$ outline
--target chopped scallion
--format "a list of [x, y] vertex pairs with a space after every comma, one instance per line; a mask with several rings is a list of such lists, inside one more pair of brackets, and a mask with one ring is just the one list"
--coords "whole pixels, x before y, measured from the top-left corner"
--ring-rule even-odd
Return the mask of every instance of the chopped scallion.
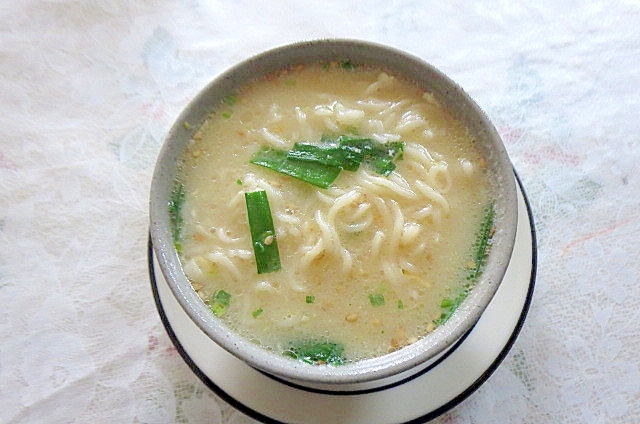
[[227, 96], [223, 100], [226, 105], [232, 106], [236, 104], [238, 100], [237, 96], [233, 94], [231, 94]]
[[440, 305], [441, 308], [449, 308], [453, 306], [454, 304], [454, 302], [449, 298], [443, 298]]
[[355, 65], [349, 60], [345, 60], [341, 62], [340, 65], [343, 69], [350, 69], [348, 70], [355, 68]]
[[381, 306], [385, 304], [385, 299], [383, 294], [381, 293], [375, 293], [369, 295], [369, 299], [372, 306]]
[[209, 305], [214, 315], [219, 317], [224, 315], [230, 304], [231, 300], [231, 295], [227, 292], [223, 290], [218, 290], [211, 296]]
[[463, 302], [469, 294], [469, 288], [466, 287], [458, 293], [456, 297], [452, 298], [448, 298], [446, 297], [442, 299], [440, 306], [442, 310], [441, 315], [437, 319], [433, 320], [433, 324], [440, 325], [446, 322], [453, 314]]

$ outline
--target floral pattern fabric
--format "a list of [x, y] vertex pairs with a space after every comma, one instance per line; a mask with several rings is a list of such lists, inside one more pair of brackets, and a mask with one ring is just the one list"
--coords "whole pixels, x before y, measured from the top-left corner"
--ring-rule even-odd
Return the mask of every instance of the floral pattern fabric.
[[155, 309], [147, 273], [148, 192], [154, 164], [164, 136], [182, 108], [212, 78], [235, 63], [265, 49], [304, 39], [328, 37], [358, 38], [387, 44], [418, 55], [451, 76], [481, 105], [500, 132], [532, 204], [539, 245], [537, 284], [528, 318], [513, 348], [495, 373], [466, 400], [433, 421], [437, 423], [640, 423], [640, 156], [640, 4], [636, 1], [438, 2], [412, 0], [357, 2], [166, 0], [22, 0], [0, 4], [0, 374], [0, 423], [248, 423], [255, 422], [209, 390], [190, 370], [171, 343]]

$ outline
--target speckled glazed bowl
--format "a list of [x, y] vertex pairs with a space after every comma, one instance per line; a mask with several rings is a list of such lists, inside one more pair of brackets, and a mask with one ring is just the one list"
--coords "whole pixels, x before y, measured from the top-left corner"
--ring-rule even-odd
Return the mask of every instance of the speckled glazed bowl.
[[[381, 45], [356, 40], [314, 40], [283, 46], [255, 56], [231, 68], [213, 80], [189, 103], [167, 135], [158, 159], [151, 186], [150, 201], [150, 231], [154, 252], [163, 274], [175, 297], [195, 324], [216, 343], [252, 367], [277, 378], [302, 386], [324, 390], [355, 391], [372, 389], [396, 383], [423, 371], [440, 358], [474, 326], [491, 300], [503, 279], [513, 248], [516, 230], [517, 212], [516, 188], [513, 169], [503, 144], [494, 127], [475, 102], [455, 83], [429, 64], [407, 53]], [[223, 99], [238, 88], [260, 76], [294, 65], [314, 62], [347, 60], [356, 65], [369, 65], [385, 69], [414, 81], [432, 93], [441, 104], [466, 125], [477, 141], [496, 177], [498, 190], [495, 206], [495, 231], [485, 268], [475, 286], [450, 319], [423, 338], [403, 348], [379, 357], [339, 366], [323, 365], [309, 365], [266, 350], [238, 335], [214, 316], [192, 287], [184, 273], [173, 243], [168, 204], [178, 169], [178, 162], [198, 126]]]

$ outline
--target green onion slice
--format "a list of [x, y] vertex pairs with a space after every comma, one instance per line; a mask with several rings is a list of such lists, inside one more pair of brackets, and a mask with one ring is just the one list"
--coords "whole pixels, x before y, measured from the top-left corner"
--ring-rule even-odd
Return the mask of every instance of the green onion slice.
[[225, 314], [230, 304], [231, 300], [231, 295], [227, 292], [223, 290], [218, 290], [211, 296], [210, 301], [210, 308], [214, 314], [214, 315], [219, 317]]
[[476, 235], [476, 242], [474, 243], [473, 258], [474, 267], [469, 271], [466, 283], [460, 292], [454, 297], [446, 297], [442, 299], [440, 306], [442, 311], [440, 317], [432, 321], [437, 325], [442, 325], [448, 320], [468, 296], [473, 287], [482, 273], [490, 249], [494, 227], [495, 214], [495, 210], [493, 202], [487, 206], [484, 218]]
[[363, 157], [363, 161], [369, 163], [375, 172], [384, 176], [388, 176], [396, 167], [395, 161], [401, 159], [404, 151], [404, 142], [400, 141], [383, 143], [367, 138], [361, 138], [349, 136], [342, 136], [338, 138], [338, 143], [346, 148], [351, 148], [360, 151]]
[[354, 147], [332, 143], [315, 144], [311, 143], [299, 142], [294, 145], [293, 149], [288, 152], [288, 158], [290, 159], [308, 162], [312, 162], [324, 165], [339, 167], [346, 170], [352, 171], [356, 171], [363, 159], [363, 155], [362, 151]]
[[281, 267], [280, 259], [274, 226], [267, 196], [265, 191], [262, 190], [245, 193], [245, 198], [248, 216], [250, 230], [258, 274], [268, 273], [278, 271]]
[[379, 293], [369, 294], [369, 299], [372, 306], [381, 306], [385, 304], [385, 298], [383, 294]]
[[275, 171], [295, 178], [322, 188], [329, 188], [341, 171], [341, 167], [314, 162], [309, 162], [289, 159], [287, 151], [271, 148], [263, 148], [255, 154], [251, 161], [251, 163], [265, 167]]
[[360, 138], [352, 136], [341, 136], [334, 140], [328, 137], [323, 137], [319, 143], [299, 142], [289, 151], [265, 147], [256, 153], [252, 159], [251, 163], [269, 168], [275, 171], [315, 185], [322, 188], [327, 188], [335, 181], [341, 170], [356, 171], [362, 163], [366, 163], [377, 173], [387, 177], [396, 167], [396, 161], [402, 158], [404, 147], [404, 141], [381, 143], [368, 138]]
[[474, 282], [478, 279], [482, 272], [490, 249], [494, 229], [495, 211], [494, 205], [492, 201], [487, 207], [485, 211], [485, 215], [477, 234], [476, 235], [476, 241], [474, 245], [473, 259], [474, 259], [475, 266], [469, 275], [467, 279]]

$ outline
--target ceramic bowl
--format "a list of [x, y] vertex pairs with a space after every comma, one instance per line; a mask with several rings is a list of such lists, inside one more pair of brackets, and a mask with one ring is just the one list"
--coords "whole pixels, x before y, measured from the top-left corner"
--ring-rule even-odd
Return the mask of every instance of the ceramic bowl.
[[[269, 375], [296, 385], [322, 390], [352, 391], [369, 390], [396, 383], [424, 371], [445, 355], [476, 323], [491, 300], [503, 279], [514, 245], [517, 216], [517, 202], [515, 180], [512, 166], [504, 146], [494, 127], [478, 105], [454, 82], [438, 70], [418, 57], [387, 46], [356, 40], [325, 39], [301, 42], [276, 48], [250, 58], [222, 73], [203, 89], [184, 109], [167, 135], [158, 158], [151, 185], [150, 200], [150, 231], [154, 252], [164, 276], [178, 302], [197, 326], [216, 343], [251, 366]], [[223, 99], [238, 88], [258, 77], [298, 64], [348, 60], [351, 64], [374, 66], [408, 78], [431, 92], [438, 101], [467, 126], [476, 139], [497, 179], [495, 231], [484, 271], [469, 295], [448, 320], [429, 334], [416, 342], [386, 355], [339, 366], [323, 365], [309, 365], [266, 350], [238, 335], [212, 314], [207, 305], [202, 301], [185, 276], [173, 242], [168, 206], [180, 158], [197, 128]]]

